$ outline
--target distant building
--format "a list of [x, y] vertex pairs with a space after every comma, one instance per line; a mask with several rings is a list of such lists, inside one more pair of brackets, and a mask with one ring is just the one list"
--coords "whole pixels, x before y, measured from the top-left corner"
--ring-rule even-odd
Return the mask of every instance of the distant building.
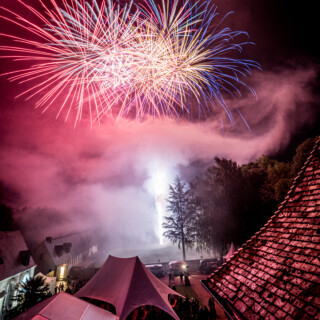
[[20, 283], [28, 280], [33, 277], [36, 265], [31, 256], [31, 251], [28, 249], [24, 239], [20, 231], [12, 231], [8, 232], [0, 232], [0, 320], [2, 319], [6, 311], [12, 308], [17, 304], [12, 299], [19, 287]]
[[43, 241], [40, 244], [34, 251], [33, 256], [37, 264], [36, 272], [40, 272], [49, 277], [56, 277], [57, 284], [67, 281], [68, 272], [72, 266], [78, 265], [88, 257], [97, 251], [97, 243], [95, 238], [90, 232], [84, 232], [82, 233], [76, 233], [56, 238], [48, 237]]
[[228, 314], [231, 319], [313, 319], [320, 319], [320, 140], [318, 140], [313, 151], [296, 179], [285, 200], [274, 215], [262, 229], [258, 232], [220, 268], [203, 283]]

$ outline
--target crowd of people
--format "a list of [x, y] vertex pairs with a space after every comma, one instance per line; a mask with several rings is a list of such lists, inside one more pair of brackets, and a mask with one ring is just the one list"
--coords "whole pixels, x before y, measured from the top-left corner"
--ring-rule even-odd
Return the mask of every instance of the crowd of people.
[[55, 287], [55, 293], [64, 292], [74, 295], [77, 291], [79, 291], [81, 287], [85, 284], [83, 281], [79, 280], [77, 281], [68, 281], [67, 283], [61, 282]]
[[[209, 309], [205, 306], [201, 305], [198, 300], [199, 299], [189, 298], [187, 294], [185, 298], [172, 295], [170, 298], [170, 302], [175, 312], [179, 317], [182, 320], [196, 319], [199, 320], [212, 320], [216, 319], [216, 312], [214, 304], [214, 299], [210, 298], [208, 303]], [[136, 309], [128, 316], [127, 320], [169, 320], [173, 318], [170, 315], [160, 309], [156, 307], [150, 306], [143, 306]]]
[[174, 310], [181, 320], [185, 320], [194, 319], [203, 320], [216, 319], [216, 312], [214, 304], [214, 299], [210, 298], [208, 303], [210, 311], [206, 306], [200, 304], [198, 299], [189, 298], [187, 294], [184, 299], [181, 297], [177, 297], [171, 296], [170, 300]]

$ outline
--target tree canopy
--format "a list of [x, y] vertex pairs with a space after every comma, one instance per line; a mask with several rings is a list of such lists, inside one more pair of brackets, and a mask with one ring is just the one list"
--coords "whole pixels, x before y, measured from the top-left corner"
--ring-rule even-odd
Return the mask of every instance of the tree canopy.
[[298, 147], [291, 162], [282, 162], [263, 156], [252, 162], [240, 166], [233, 160], [221, 158], [215, 158], [213, 164], [204, 169], [202, 173], [189, 182], [189, 188], [183, 183], [180, 178], [176, 176], [174, 187], [170, 186], [170, 193], [168, 201], [168, 211], [172, 212], [172, 216], [166, 218], [164, 235], [174, 242], [178, 242], [179, 245], [184, 242], [189, 245], [194, 245], [201, 250], [216, 250], [223, 254], [231, 242], [239, 246], [245, 242], [267, 222], [278, 206], [284, 199], [296, 176], [305, 162], [317, 138], [307, 140]]
[[166, 231], [162, 234], [167, 238], [173, 243], [177, 243], [179, 248], [182, 246], [183, 254], [184, 261], [186, 258], [185, 247], [192, 247], [194, 243], [193, 220], [194, 212], [194, 208], [191, 201], [190, 192], [186, 187], [186, 184], [182, 182], [181, 178], [178, 175], [175, 179], [173, 186], [169, 186], [170, 190], [168, 200], [167, 211], [172, 213], [165, 218], [165, 222], [163, 223], [163, 227]]

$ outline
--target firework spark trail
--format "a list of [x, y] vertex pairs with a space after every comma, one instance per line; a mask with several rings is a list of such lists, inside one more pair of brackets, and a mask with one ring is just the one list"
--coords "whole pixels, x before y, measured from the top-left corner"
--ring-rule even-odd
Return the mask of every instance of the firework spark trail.
[[76, 109], [76, 125], [87, 108], [92, 122], [101, 118], [104, 114], [115, 115], [117, 119], [134, 111], [137, 118], [143, 118], [145, 114], [160, 116], [179, 117], [193, 112], [190, 101], [196, 102], [199, 115], [209, 115], [217, 104], [224, 108], [233, 123], [232, 113], [225, 104], [223, 94], [240, 94], [240, 86], [246, 87], [255, 92], [240, 79], [250, 74], [252, 68], [260, 68], [255, 61], [231, 58], [232, 52], [240, 50], [245, 43], [236, 43], [236, 38], [246, 33], [220, 27], [224, 19], [217, 22], [216, 7], [207, 3], [193, 5], [187, 0], [180, 6], [178, 0], [163, 2], [161, 7], [151, 0], [139, 6], [132, 3], [124, 6], [103, 0], [100, 6], [95, 0], [90, 4], [82, 0], [62, 1], [62, 6], [58, 6], [55, 0], [48, 0], [49, 7], [41, 0], [41, 12], [19, 0], [38, 20], [38, 24], [31, 22], [19, 14], [2, 7], [2, 18], [36, 35], [39, 40], [30, 40], [8, 34], [0, 34], [13, 40], [15, 45], [1, 46], [0, 50], [10, 52], [7, 56], [19, 61], [27, 61], [33, 63], [28, 67], [7, 73], [9, 80], [32, 84], [29, 88], [21, 92], [18, 96], [24, 96], [28, 99], [41, 96], [36, 102], [36, 106], [46, 109], [61, 100], [58, 115], [66, 108], [66, 120], [73, 109]]
[[[5, 35], [23, 46], [2, 46], [2, 50], [14, 52], [11, 56], [16, 60], [29, 60], [35, 64], [27, 68], [11, 72], [9, 80], [17, 81], [21, 83], [39, 80], [39, 82], [22, 92], [19, 96], [26, 95], [28, 99], [46, 92], [36, 103], [36, 107], [45, 106], [45, 110], [51, 106], [59, 96], [65, 97], [58, 114], [68, 105], [67, 118], [75, 105], [77, 110], [76, 123], [81, 119], [84, 102], [94, 106], [98, 115], [102, 111], [98, 109], [102, 106], [101, 91], [115, 86], [115, 83], [122, 81], [123, 77], [121, 71], [126, 69], [115, 63], [117, 48], [126, 43], [130, 43], [135, 33], [132, 24], [138, 15], [130, 16], [129, 24], [125, 21], [128, 17], [129, 10], [127, 6], [121, 10], [115, 8], [111, 3], [106, 7], [103, 2], [100, 8], [95, 1], [92, 6], [81, 1], [73, 1], [70, 6], [67, 1], [63, 2], [64, 9], [59, 8], [54, 0], [50, 0], [55, 10], [49, 10], [42, 1], [43, 15], [23, 2], [19, 1], [44, 24], [44, 29], [17, 14], [2, 7], [2, 9], [13, 16], [13, 18], [1, 17], [39, 36], [41, 41], [33, 41], [10, 35]], [[111, 97], [119, 96], [111, 90]], [[91, 107], [90, 109], [91, 120], [93, 120]], [[100, 67], [103, 62], [104, 68]], [[25, 47], [29, 45], [33, 48]]]

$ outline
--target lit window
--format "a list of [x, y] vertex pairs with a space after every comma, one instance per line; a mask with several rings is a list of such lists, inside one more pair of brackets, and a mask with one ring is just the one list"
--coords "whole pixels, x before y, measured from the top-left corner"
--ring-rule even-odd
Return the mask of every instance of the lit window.
[[65, 267], [63, 266], [61, 267], [60, 268], [60, 278], [64, 278]]

